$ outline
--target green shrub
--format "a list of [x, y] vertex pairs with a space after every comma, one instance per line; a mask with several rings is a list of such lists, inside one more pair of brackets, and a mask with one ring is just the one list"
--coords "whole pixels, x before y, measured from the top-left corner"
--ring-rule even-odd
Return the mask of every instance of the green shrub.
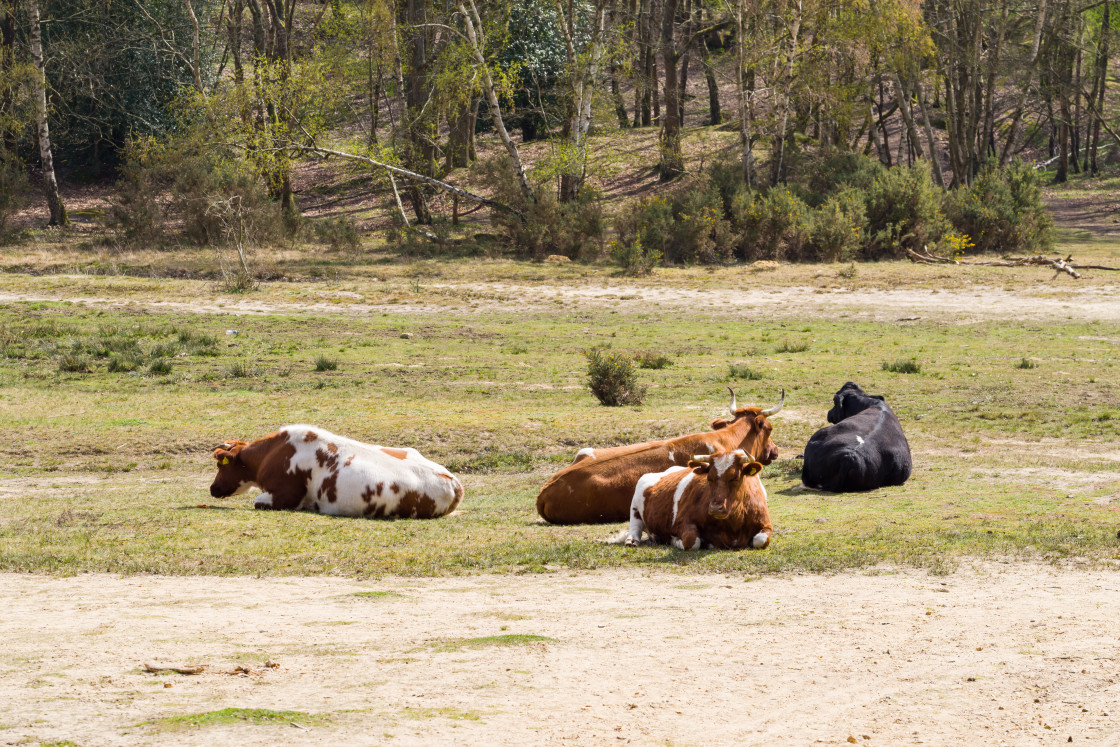
[[152, 363], [149, 368], [149, 372], [153, 375], [167, 375], [171, 373], [172, 369], [172, 364], [171, 362], [161, 358]]
[[162, 343], [152, 346], [149, 353], [152, 358], [173, 358], [179, 353], [179, 346], [175, 343]]
[[24, 193], [28, 186], [26, 175], [15, 158], [0, 158], [0, 235], [8, 229], [8, 222], [13, 214], [18, 210], [22, 203]]
[[660, 249], [644, 249], [639, 239], [635, 238], [628, 242], [622, 243], [613, 240], [609, 245], [612, 260], [622, 268], [624, 274], [634, 276], [642, 276], [651, 274], [653, 269], [661, 263], [663, 257]]
[[253, 378], [256, 374], [255, 369], [250, 365], [244, 362], [236, 361], [227, 367], [226, 371], [228, 378]]
[[728, 376], [729, 379], [759, 380], [763, 378], [763, 374], [751, 368], [745, 364], [730, 364]]
[[820, 206], [829, 197], [838, 192], [854, 189], [861, 193], [867, 191], [887, 169], [876, 159], [854, 151], [842, 152], [833, 151], [825, 157], [807, 163], [808, 173], [805, 182], [809, 195], [807, 202], [814, 206]]
[[920, 365], [914, 358], [909, 359], [898, 360], [893, 363], [883, 362], [881, 365], [881, 370], [895, 373], [910, 374], [919, 373], [921, 369]]
[[344, 217], [339, 218], [325, 218], [316, 220], [310, 223], [314, 235], [317, 240], [335, 250], [357, 250], [361, 244], [361, 234], [354, 222]]
[[937, 240], [947, 228], [947, 223], [941, 212], [942, 191], [933, 183], [928, 165], [923, 161], [908, 167], [900, 166], [883, 171], [866, 191], [866, 212], [869, 241], [863, 253], [865, 259], [896, 258], [906, 257], [906, 249], [919, 248]]
[[791, 342], [787, 339], [777, 348], [776, 352], [781, 353], [796, 353], [808, 351], [808, 344], [801, 342]]
[[75, 352], [63, 353], [59, 358], [58, 363], [58, 371], [66, 373], [91, 373], [93, 370], [91, 363], [87, 357]]
[[131, 372], [137, 370], [141, 364], [141, 360], [137, 355], [121, 354], [113, 354], [109, 359], [107, 369], [110, 373]]
[[746, 261], [764, 260], [795, 261], [814, 258], [807, 255], [807, 243], [811, 221], [811, 214], [807, 205], [790, 188], [780, 187], [768, 191], [764, 195], [745, 189], [740, 191], [732, 201], [732, 223], [736, 232], [736, 253], [739, 258]]
[[818, 260], [830, 262], [849, 261], [857, 257], [866, 241], [866, 221], [865, 208], [862, 194], [852, 188], [831, 197], [812, 213], [807, 238], [808, 250], [806, 254]]
[[1015, 367], [1019, 369], [1033, 369], [1037, 368], [1037, 363], [1025, 357], [1018, 362]]
[[705, 176], [683, 181], [660, 195], [641, 200], [636, 207], [624, 211], [615, 222], [620, 244], [628, 245], [636, 241], [649, 252], [660, 252], [666, 263], [707, 264], [727, 262], [732, 258], [733, 236], [730, 224], [724, 216], [723, 201], [718, 191]]
[[645, 369], [661, 370], [672, 366], [673, 362], [669, 356], [655, 352], [645, 351], [637, 354], [634, 358], [640, 368]]
[[588, 363], [588, 384], [591, 391], [601, 404], [608, 406], [631, 405], [641, 405], [646, 393], [646, 388], [638, 382], [635, 361], [628, 355], [611, 353], [599, 348], [593, 348], [585, 352]]
[[535, 191], [536, 201], [532, 203], [526, 201], [510, 168], [508, 157], [503, 156], [481, 163], [478, 168], [483, 180], [494, 191], [494, 199], [518, 210], [522, 217], [495, 209], [491, 217], [518, 256], [539, 260], [554, 254], [566, 256], [570, 259], [596, 259], [602, 250], [605, 225], [601, 195], [591, 186], [583, 186], [576, 200], [564, 203], [559, 201], [549, 182], [536, 185]]
[[977, 252], [1045, 252], [1053, 247], [1053, 221], [1041, 200], [1041, 182], [1037, 172], [1029, 165], [1016, 160], [1002, 170], [991, 160], [980, 172], [969, 187], [961, 187], [947, 194], [944, 201], [946, 214], [955, 229], [971, 240], [970, 250]]
[[121, 169], [121, 177], [111, 198], [109, 210], [109, 223], [121, 243], [131, 246], [159, 244], [163, 237], [164, 213], [158, 197], [163, 187], [160, 172], [156, 169], [145, 167], [142, 162], [142, 143], [126, 148], [126, 160]]
[[318, 372], [333, 371], [337, 369], [339, 364], [336, 360], [324, 356], [320, 356], [316, 359], [315, 366], [315, 371]]

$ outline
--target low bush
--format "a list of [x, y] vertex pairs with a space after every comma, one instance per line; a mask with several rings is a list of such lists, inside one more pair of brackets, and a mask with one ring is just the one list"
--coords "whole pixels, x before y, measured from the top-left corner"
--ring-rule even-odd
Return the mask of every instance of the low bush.
[[745, 364], [729, 364], [728, 379], [759, 380], [763, 378], [763, 374]]
[[161, 358], [152, 363], [149, 368], [149, 373], [153, 375], [159, 375], [161, 376], [170, 374], [172, 370], [172, 363], [166, 360]]
[[654, 268], [661, 264], [663, 256], [659, 249], [645, 249], [636, 237], [628, 242], [621, 243], [617, 241], [613, 241], [608, 244], [612, 260], [622, 268], [624, 274], [634, 276], [642, 276], [651, 274]]
[[324, 356], [320, 356], [316, 359], [314, 371], [320, 372], [333, 371], [338, 369], [338, 361]]
[[736, 254], [741, 260], [752, 261], [767, 259], [781, 261], [799, 261], [812, 258], [806, 248], [811, 226], [811, 213], [809, 207], [790, 189], [779, 187], [762, 194], [748, 190], [741, 190], [732, 201], [732, 223], [736, 232]]
[[12, 215], [18, 210], [22, 203], [22, 197], [27, 187], [27, 179], [24, 171], [19, 165], [15, 158], [8, 159], [0, 157], [0, 234], [6, 233]]
[[647, 351], [638, 353], [634, 358], [640, 368], [645, 369], [661, 370], [672, 366], [674, 362], [668, 355]]
[[628, 355], [611, 353], [599, 348], [593, 348], [585, 352], [588, 363], [588, 387], [601, 404], [608, 406], [633, 405], [641, 405], [646, 393], [646, 388], [637, 380], [637, 367], [634, 360]]
[[943, 192], [933, 183], [928, 165], [923, 161], [908, 167], [901, 166], [884, 170], [867, 189], [865, 200], [868, 238], [863, 253], [863, 259], [885, 259], [906, 257], [906, 249], [918, 248], [936, 241], [949, 226], [941, 211]]
[[895, 373], [908, 374], [920, 373], [921, 368], [919, 363], [914, 358], [898, 360], [892, 363], [884, 361], [881, 365], [881, 370]]
[[732, 259], [733, 242], [734, 238], [730, 223], [725, 217], [723, 203], [719, 190], [705, 175], [681, 182], [660, 195], [641, 200], [633, 209], [624, 211], [616, 222], [620, 243], [628, 245], [636, 240], [647, 251], [660, 252], [665, 263], [710, 264], [726, 262]]
[[959, 188], [947, 194], [945, 200], [945, 214], [956, 230], [970, 239], [969, 250], [976, 252], [999, 252], [1016, 253], [1049, 251], [1053, 245], [1053, 221], [1041, 200], [1041, 181], [1036, 171], [1031, 166], [1017, 160], [1001, 170], [994, 162], [989, 162], [980, 172], [970, 186]]
[[352, 251], [361, 247], [361, 234], [354, 222], [344, 217], [339, 218], [327, 218], [315, 220], [309, 224], [313, 234], [318, 241], [337, 251]]

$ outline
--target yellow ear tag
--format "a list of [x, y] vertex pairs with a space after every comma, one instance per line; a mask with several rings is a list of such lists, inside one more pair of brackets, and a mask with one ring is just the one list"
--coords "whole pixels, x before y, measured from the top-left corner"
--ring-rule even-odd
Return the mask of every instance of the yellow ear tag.
[[223, 458], [221, 462], [222, 465], [228, 465], [229, 461], [228, 457], [223, 457]]
[[747, 471], [748, 476], [753, 476], [757, 474], [761, 471], [761, 464], [753, 463], [748, 466]]

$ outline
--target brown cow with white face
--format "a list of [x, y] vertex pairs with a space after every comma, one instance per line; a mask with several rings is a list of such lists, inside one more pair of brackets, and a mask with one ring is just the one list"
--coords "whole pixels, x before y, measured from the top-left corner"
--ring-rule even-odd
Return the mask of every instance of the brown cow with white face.
[[329, 515], [378, 518], [435, 518], [454, 511], [463, 497], [463, 489], [458, 479], [442, 466], [425, 458], [417, 450], [375, 446], [335, 435], [323, 429], [305, 425], [290, 425], [269, 436], [252, 442], [230, 441], [213, 451], [219, 470], [210, 490], [213, 497], [240, 495], [255, 486], [264, 491], [253, 499], [256, 509], [306, 510]]
[[537, 509], [541, 517], [553, 524], [605, 523], [627, 521], [636, 483], [645, 474], [663, 471], [670, 467], [687, 465], [693, 456], [744, 449], [748, 453], [758, 455], [757, 461], [764, 465], [776, 459], [779, 452], [771, 439], [772, 426], [768, 418], [781, 410], [784, 404], [784, 389], [780, 402], [771, 408], [738, 407], [735, 393], [731, 389], [730, 420], [718, 419], [712, 423], [713, 431], [687, 435], [672, 439], [604, 449], [581, 449], [574, 463], [553, 476], [538, 494]]
[[632, 545], [640, 544], [644, 531], [654, 543], [669, 544], [684, 551], [705, 548], [732, 549], [762, 549], [768, 546], [772, 532], [765, 491], [758, 476], [763, 466], [742, 450], [695, 456], [688, 467], [673, 467], [666, 471], [643, 476], [638, 482], [633, 496], [629, 531], [623, 533], [614, 541]]

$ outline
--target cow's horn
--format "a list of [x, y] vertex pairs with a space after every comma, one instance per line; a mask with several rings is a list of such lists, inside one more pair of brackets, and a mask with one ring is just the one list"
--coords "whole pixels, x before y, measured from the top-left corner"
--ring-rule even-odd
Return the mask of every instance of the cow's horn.
[[780, 411], [784, 405], [784, 389], [783, 387], [780, 401], [775, 406], [761, 411], [760, 414], [768, 417], [773, 415]]
[[732, 397], [730, 407], [731, 416], [735, 416], [737, 411], [737, 401], [736, 396], [734, 390], [730, 387], [728, 387]]
[[705, 464], [710, 463], [711, 457], [710, 455], [692, 455], [692, 461]]

